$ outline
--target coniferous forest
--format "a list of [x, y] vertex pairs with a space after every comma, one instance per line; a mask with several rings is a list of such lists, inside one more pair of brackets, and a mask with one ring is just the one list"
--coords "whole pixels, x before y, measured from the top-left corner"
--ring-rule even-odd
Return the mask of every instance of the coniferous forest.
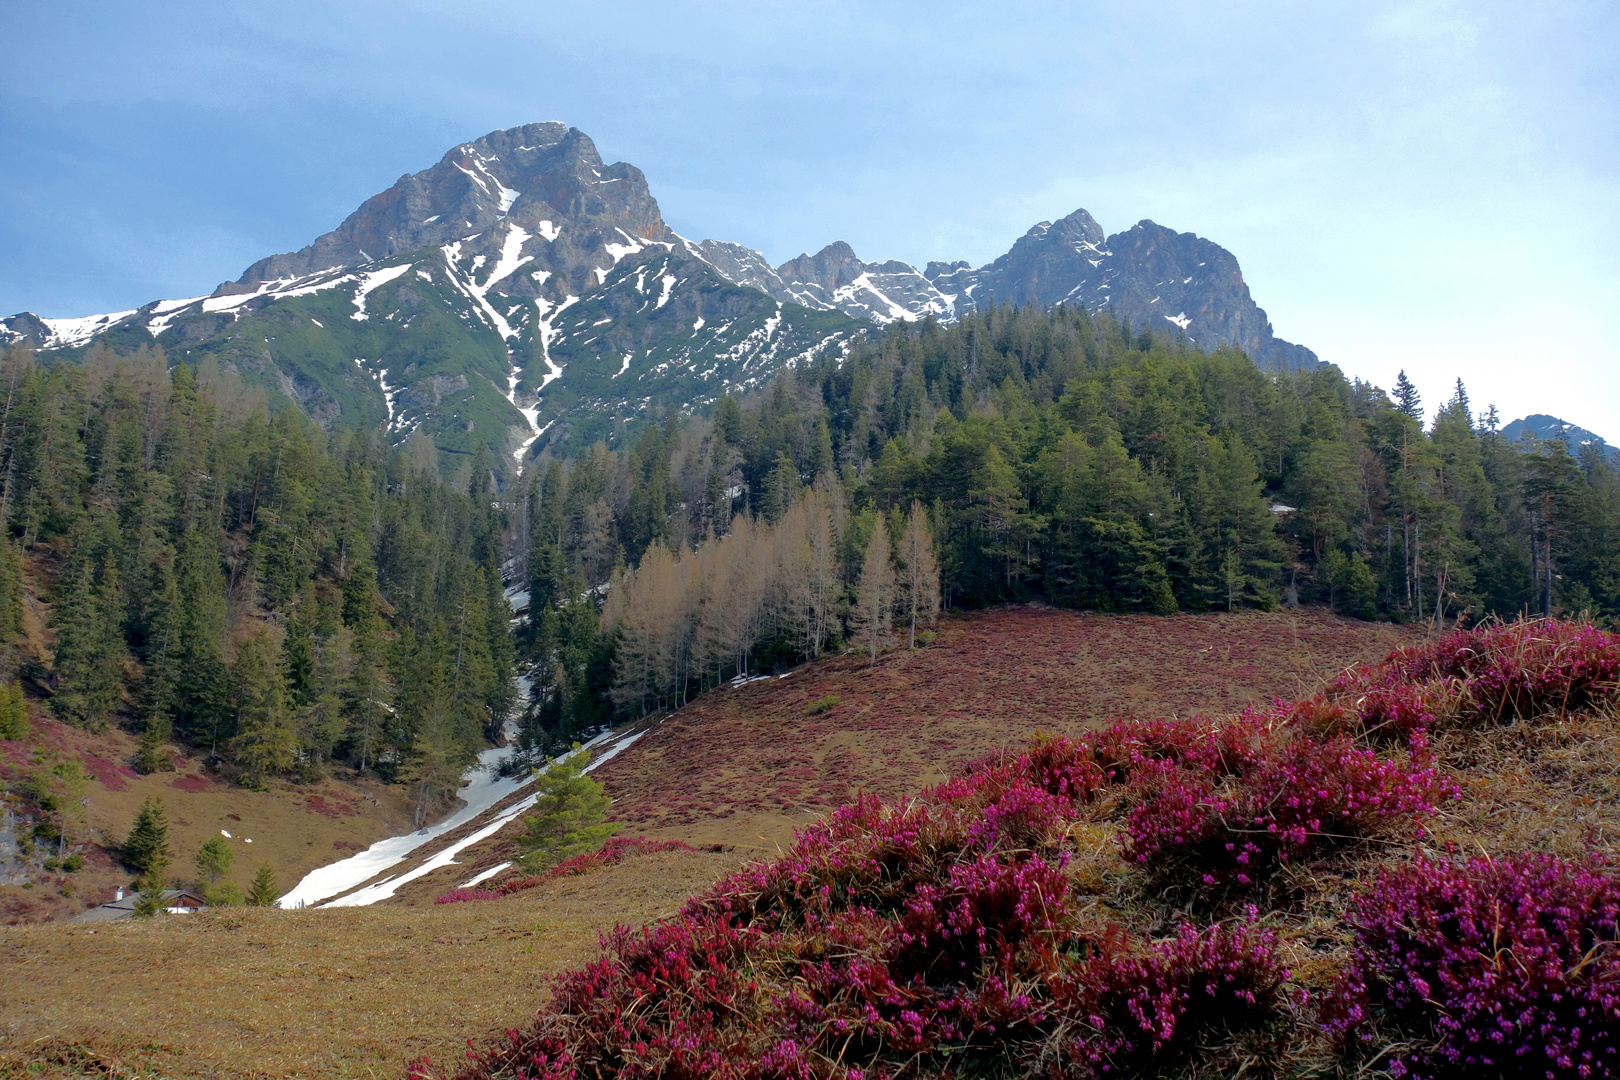
[[[882, 642], [924, 641], [936, 609], [1032, 600], [1077, 608], [1164, 613], [1312, 603], [1356, 618], [1443, 623], [1524, 612], [1620, 614], [1620, 477], [1603, 447], [1507, 441], [1494, 408], [1475, 409], [1462, 384], [1431, 416], [1403, 376], [1389, 393], [1326, 366], [1299, 373], [1266, 373], [1234, 349], [1210, 352], [1079, 309], [1000, 306], [951, 324], [898, 324], [688, 414], [673, 414], [566, 458], [546, 452], [516, 476], [502, 447], [483, 446], [448, 469], [413, 441], [391, 448], [380, 431], [324, 430], [292, 407], [269, 416], [257, 394], [211, 360], [171, 367], [158, 348], [121, 356], [97, 345], [78, 363], [43, 363], [26, 347], [11, 347], [0, 366], [0, 515], [8, 532], [0, 564], [0, 635], [14, 676], [62, 720], [92, 729], [118, 722], [143, 732], [139, 768], [164, 769], [177, 742], [248, 784], [318, 775], [337, 763], [416, 785], [422, 812], [454, 791], [462, 771], [511, 716], [524, 715], [524, 743], [542, 749], [618, 719], [673, 706], [720, 682], [849, 646], [876, 656]], [[514, 635], [502, 584], [528, 585], [529, 616]], [[49, 637], [26, 626], [25, 592], [49, 603]], [[532, 664], [533, 701], [518, 701], [514, 672]]]
[[[249, 786], [273, 776], [315, 778], [337, 761], [416, 785], [420, 815], [458, 788], [461, 774], [514, 707], [513, 650], [500, 574], [503, 517], [492, 504], [489, 469], [461, 490], [413, 467], [374, 432], [322, 431], [292, 408], [267, 417], [261, 399], [211, 362], [169, 368], [158, 349], [123, 357], [95, 348], [81, 364], [40, 365], [28, 348], [12, 347], [0, 367], [0, 450], [4, 456], [0, 509], [10, 533], [0, 568], [0, 635], [16, 675], [43, 696], [58, 719], [94, 730], [121, 721], [142, 730], [138, 769], [172, 769], [171, 740], [196, 749]], [[51, 604], [48, 649], [29, 642], [21, 601], [25, 581]]]

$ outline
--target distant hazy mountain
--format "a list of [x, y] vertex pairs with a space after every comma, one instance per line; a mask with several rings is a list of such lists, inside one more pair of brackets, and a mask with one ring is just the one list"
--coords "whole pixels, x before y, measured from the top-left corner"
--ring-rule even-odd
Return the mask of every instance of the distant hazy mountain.
[[842, 241], [774, 267], [757, 251], [721, 240], [693, 243], [669, 230], [640, 170], [626, 163], [604, 164], [589, 136], [558, 122], [494, 132], [451, 149], [434, 167], [401, 178], [304, 249], [265, 257], [207, 297], [154, 301], [135, 310], [71, 319], [43, 319], [27, 312], [0, 321], [0, 342], [29, 338], [41, 348], [72, 356], [99, 339], [122, 351], [159, 342], [173, 358], [212, 358], [276, 398], [294, 402], [321, 424], [384, 425], [396, 443], [420, 430], [447, 454], [469, 454], [483, 441], [522, 457], [552, 443], [577, 447], [662, 407], [699, 407], [724, 392], [758, 384], [787, 362], [846, 346], [864, 327], [929, 317], [950, 321], [981, 303], [1083, 304], [1204, 346], [1239, 345], [1265, 367], [1296, 368], [1317, 362], [1311, 350], [1279, 340], [1249, 293], [1234, 256], [1207, 240], [1145, 222], [1109, 238], [1085, 210], [1029, 230], [1006, 254], [977, 270], [964, 263], [865, 263]]
[[1527, 438], [1546, 440], [1563, 440], [1572, 452], [1589, 443], [1600, 443], [1610, 457], [1620, 459], [1620, 450], [1595, 433], [1547, 414], [1534, 414], [1511, 422], [1502, 429], [1502, 434], [1512, 442]]

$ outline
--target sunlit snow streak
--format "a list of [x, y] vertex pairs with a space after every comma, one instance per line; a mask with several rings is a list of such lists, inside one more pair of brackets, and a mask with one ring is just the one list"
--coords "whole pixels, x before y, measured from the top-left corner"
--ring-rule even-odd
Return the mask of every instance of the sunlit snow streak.
[[468, 888], [473, 887], [495, 876], [510, 867], [512, 863], [508, 861], [499, 864], [482, 872], [457, 888]]
[[412, 269], [412, 265], [408, 263], [363, 274], [354, 298], [356, 310], [350, 317], [357, 321], [364, 321], [369, 318], [365, 306], [367, 296], [378, 287], [403, 275]]

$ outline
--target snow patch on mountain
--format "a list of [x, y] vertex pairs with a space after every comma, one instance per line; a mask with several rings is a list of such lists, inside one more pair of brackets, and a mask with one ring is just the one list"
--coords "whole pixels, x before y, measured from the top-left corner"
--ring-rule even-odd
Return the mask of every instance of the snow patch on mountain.
[[384, 268], [361, 275], [360, 284], [354, 296], [355, 312], [351, 314], [351, 319], [364, 322], [368, 317], [366, 310], [366, 297], [381, 286], [400, 277], [412, 269], [412, 264], [405, 264]]
[[51, 337], [47, 347], [73, 347], [89, 343], [96, 335], [137, 313], [137, 309], [122, 312], [61, 319], [41, 318], [41, 322], [49, 328]]

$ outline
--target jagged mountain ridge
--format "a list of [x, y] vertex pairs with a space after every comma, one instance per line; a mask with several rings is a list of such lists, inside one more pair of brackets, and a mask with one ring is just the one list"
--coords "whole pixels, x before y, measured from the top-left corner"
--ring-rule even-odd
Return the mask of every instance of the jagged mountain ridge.
[[725, 391], [755, 385], [789, 359], [845, 346], [864, 326], [930, 317], [948, 321], [985, 302], [1085, 304], [1209, 347], [1234, 343], [1268, 366], [1295, 368], [1316, 362], [1310, 350], [1278, 340], [1250, 296], [1234, 257], [1210, 241], [1145, 222], [1109, 238], [1085, 210], [1030, 229], [1004, 256], [976, 270], [965, 263], [864, 262], [842, 241], [774, 267], [757, 251], [725, 241], [691, 242], [668, 228], [640, 170], [624, 162], [605, 164], [588, 136], [559, 122], [501, 130], [457, 146], [427, 170], [403, 176], [305, 248], [263, 258], [206, 297], [152, 302], [136, 310], [75, 319], [41, 319], [28, 312], [0, 321], [0, 342], [30, 337], [44, 349], [70, 354], [99, 339], [123, 349], [158, 342], [173, 356], [209, 357], [325, 424], [385, 425], [395, 442], [421, 430], [445, 454], [468, 454], [482, 441], [522, 456], [542, 443], [577, 446], [663, 407], [695, 408]]
[[949, 321], [980, 305], [1005, 301], [1020, 305], [1081, 304], [1094, 313], [1105, 309], [1161, 333], [1182, 334], [1203, 348], [1237, 345], [1264, 367], [1297, 370], [1320, 362], [1310, 349], [1276, 338], [1265, 312], [1253, 301], [1235, 257], [1219, 245], [1190, 233], [1178, 233], [1147, 220], [1109, 237], [1083, 208], [1058, 221], [1037, 223], [1000, 258], [976, 270], [965, 262], [931, 261], [922, 272], [904, 262], [865, 263], [842, 241], [773, 269], [757, 251], [706, 240], [700, 248], [723, 273], [781, 299], [820, 309], [837, 309], [880, 323], [933, 316]]

